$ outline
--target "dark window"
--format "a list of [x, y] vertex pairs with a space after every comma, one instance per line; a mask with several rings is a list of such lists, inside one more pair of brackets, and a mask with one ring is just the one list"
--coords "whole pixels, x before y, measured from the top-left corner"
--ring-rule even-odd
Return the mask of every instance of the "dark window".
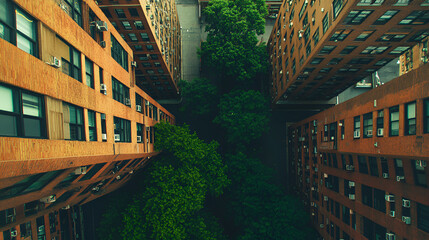
[[373, 222], [365, 217], [363, 217], [363, 234], [366, 238], [371, 239], [385, 239], [386, 237], [386, 228], [383, 227]]
[[363, 31], [354, 41], [364, 41], [371, 36], [374, 32], [373, 30], [365, 30], [367, 31]]
[[377, 135], [378, 137], [382, 137], [383, 136], [384, 128], [384, 112], [383, 110], [379, 110], [377, 114]]
[[368, 157], [368, 160], [370, 169], [370, 173], [373, 177], [374, 176], [378, 177], [379, 175], [378, 167], [377, 162], [377, 158], [375, 157]]
[[417, 227], [422, 230], [429, 233], [429, 206], [424, 205], [419, 203], [417, 203]]
[[394, 160], [395, 162], [395, 171], [397, 180], [405, 182], [405, 178], [404, 173], [403, 163], [402, 159], [395, 158]]
[[423, 115], [424, 113], [423, 119], [424, 129], [424, 133], [429, 133], [429, 99], [425, 99], [424, 102], [424, 108]]
[[363, 115], [363, 134], [364, 138], [368, 138], [372, 137], [373, 133], [373, 118], [372, 113], [368, 113], [368, 114]]
[[311, 62], [312, 65], [316, 65], [321, 63], [324, 59], [325, 58], [313, 58]]
[[149, 37], [147, 33], [140, 33], [140, 35], [143, 41], [149, 41]]
[[344, 0], [334, 0], [333, 3], [333, 17], [335, 20], [343, 8], [344, 4]]
[[427, 181], [425, 169], [426, 165], [426, 161], [422, 160], [413, 160], [412, 162], [415, 180], [415, 184], [419, 186], [427, 187]]
[[120, 18], [126, 18], [126, 17], [125, 13], [123, 9], [115, 9], [115, 12], [119, 19]]
[[0, 212], [0, 226], [2, 227], [8, 224], [12, 223], [16, 221], [16, 213], [15, 208], [11, 208], [1, 211]]
[[74, 140], [85, 141], [84, 119], [83, 114], [83, 108], [73, 105], [67, 103], [63, 103], [64, 126], [65, 138], [66, 139], [70, 140]]
[[422, 25], [426, 24], [429, 20], [429, 11], [425, 10], [427, 11], [414, 11], [409, 15], [399, 22], [398, 24], [403, 25]]
[[143, 133], [144, 125], [139, 123], [137, 123], [137, 142], [143, 142], [143, 137], [144, 137]]
[[20, 9], [10, 1], [0, 1], [0, 38], [4, 39], [9, 42], [15, 45], [22, 50], [32, 55], [37, 57], [37, 24], [36, 20], [26, 13]]
[[332, 46], [326, 45], [328, 46], [324, 46], [320, 51], [319, 54], [321, 55], [330, 54], [336, 47], [337, 46]]
[[368, 186], [362, 184], [361, 187], [362, 185], [362, 203], [370, 207], [374, 206], [373, 205], [373, 199], [372, 192], [372, 188]]
[[128, 33], [128, 36], [132, 42], [137, 42], [138, 40], [137, 35], [134, 33]]
[[136, 111], [141, 112], [141, 114], [144, 110], [143, 99], [140, 95], [136, 93], [135, 95], [136, 103]]
[[350, 225], [350, 209], [345, 206], [342, 205], [342, 221], [348, 225]]
[[322, 21], [323, 27], [323, 33], [325, 34], [326, 32], [329, 28], [329, 14], [327, 13], [323, 19]]
[[415, 135], [416, 133], [416, 103], [414, 102], [406, 104], [405, 105], [405, 126], [404, 131], [405, 135]]
[[381, 54], [389, 48], [388, 46], [369, 46], [365, 48], [360, 54]]
[[395, 10], [389, 10], [387, 11], [378, 19], [372, 24], [375, 25], [383, 25], [389, 21], [392, 17], [396, 15], [399, 11]]
[[102, 140], [103, 141], [107, 141], [107, 136], [106, 121], [106, 117], [104, 113], [100, 113], [101, 123]]
[[82, 19], [81, 4], [81, 0], [59, 0], [61, 1], [60, 5], [63, 10], [80, 26], [82, 26]]
[[82, 181], [87, 180], [93, 177], [105, 164], [106, 163], [101, 163], [94, 165], [79, 181]]
[[346, 30], [343, 29], [335, 31], [333, 35], [331, 36], [330, 41], [335, 41], [333, 42], [342, 41], [354, 30]]
[[314, 45], [315, 47], [318, 43], [319, 39], [319, 29], [318, 27], [315, 31], [315, 33], [314, 33], [312, 38], [313, 38]]
[[92, 141], [97, 141], [97, 136], [96, 119], [96, 115], [94, 111], [88, 110], [88, 117], [89, 135], [89, 140]]
[[386, 33], [388, 34], [384, 34], [376, 41], [387, 42], [397, 42], [402, 40], [408, 35], [406, 34], [390, 34]]
[[367, 161], [365, 156], [358, 155], [359, 172], [361, 173], [368, 174], [368, 168]]
[[360, 138], [360, 116], [356, 116], [355, 118], [354, 116], [354, 138]]
[[115, 61], [119, 63], [124, 69], [128, 71], [128, 54], [124, 49], [119, 43], [113, 35], [111, 35], [111, 54]]
[[357, 46], [346, 46], [340, 53], [341, 54], [345, 54], [343, 55], [347, 54], [350, 54], [353, 50], [357, 48]]
[[0, 136], [13, 136], [37, 138], [45, 138], [45, 121], [44, 98], [40, 95], [23, 90], [2, 85], [0, 85]]
[[398, 136], [399, 134], [399, 107], [400, 106], [390, 107], [389, 112], [390, 117], [389, 120], [389, 135], [392, 136]]
[[92, 88], [94, 88], [94, 81], [93, 66], [93, 62], [91, 61], [87, 58], [85, 58], [85, 62], [86, 80], [86, 85]]
[[144, 30], [145, 29], [143, 24], [142, 21], [134, 21], [134, 24], [137, 30]]
[[384, 178], [388, 178], [389, 174], [389, 172], [387, 160], [385, 157], [380, 157], [381, 166], [382, 172]]
[[115, 135], [119, 135], [119, 142], [131, 142], [131, 125], [129, 120], [121, 119], [123, 118], [114, 117], [114, 124], [115, 130], [114, 128]]
[[[129, 92], [129, 88], [127, 87], [116, 79], [117, 78], [112, 77], [112, 85], [113, 99], [126, 105], [130, 101]], [[130, 107], [130, 104], [129, 105]]]
[[344, 24], [349, 25], [358, 25], [365, 21], [365, 19], [374, 11], [370, 10], [351, 10], [348, 15], [344, 21]]

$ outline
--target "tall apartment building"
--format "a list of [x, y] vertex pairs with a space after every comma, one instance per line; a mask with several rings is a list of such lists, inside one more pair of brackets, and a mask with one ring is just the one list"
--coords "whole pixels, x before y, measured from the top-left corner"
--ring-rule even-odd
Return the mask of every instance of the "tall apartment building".
[[303, 199], [312, 217], [312, 223], [324, 239], [346, 240], [355, 239], [378, 239], [395, 240], [429, 239], [429, 158], [429, 81], [426, 77], [429, 73], [429, 65], [425, 64], [379, 87], [299, 122], [291, 127], [288, 134], [288, 154], [291, 184], [295, 186], [295, 190]]
[[270, 59], [272, 66], [272, 85], [271, 90], [272, 102], [276, 103], [287, 100], [329, 100], [365, 77], [374, 72], [392, 60], [398, 57], [429, 35], [427, 25], [429, 21], [429, 2], [425, 0], [417, 0], [413, 1], [405, 0], [361, 0], [347, 1], [341, 0], [327, 1], [305, 0], [290, 0], [283, 3], [268, 43]]
[[181, 39], [180, 26], [175, 1], [143, 0], [97, 0], [96, 2], [103, 12], [134, 52], [134, 60], [132, 63], [136, 68], [135, 73], [136, 85], [145, 91], [152, 97], [157, 100], [178, 98], [180, 93], [178, 87], [178, 82], [181, 78]]
[[135, 52], [124, 40], [96, 3], [91, 0], [46, 0], [42, 1], [0, 0], [0, 216], [0, 240], [39, 239], [84, 239], [83, 228], [79, 219], [80, 212], [78, 206], [119, 188], [132, 177], [133, 173], [142, 168], [152, 156], [157, 154], [153, 146], [154, 137], [153, 125], [161, 119], [173, 123], [175, 117], [135, 84]]

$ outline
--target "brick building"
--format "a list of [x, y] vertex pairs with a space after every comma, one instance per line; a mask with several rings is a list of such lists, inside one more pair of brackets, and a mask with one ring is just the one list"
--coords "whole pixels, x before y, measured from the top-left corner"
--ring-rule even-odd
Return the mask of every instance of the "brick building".
[[357, 97], [335, 106], [297, 123], [289, 128], [288, 138], [289, 180], [306, 204], [311, 215], [313, 224], [324, 239], [346, 240], [355, 239], [382, 239], [395, 240], [429, 239], [429, 169], [427, 165], [429, 161], [429, 81], [427, 77], [429, 73], [429, 64], [423, 64], [418, 68], [411, 70], [403, 75]]
[[[153, 147], [153, 125], [162, 119], [174, 123], [175, 117], [139, 87], [139, 81], [135, 75], [137, 70], [133, 63], [138, 55], [124, 40], [94, 0], [48, 0], [42, 1], [0, 0], [0, 217], [0, 240], [39, 239], [83, 239], [78, 206], [121, 187], [135, 172], [143, 167], [151, 157], [157, 154]], [[147, 27], [145, 20], [133, 19], [132, 25], [138, 26], [140, 20]]]
[[268, 46], [272, 68], [271, 87], [272, 104], [287, 100], [313, 101], [318, 100], [329, 100], [402, 54], [428, 36], [429, 8], [429, 3], [425, 0], [410, 1], [406, 0], [377, 0], [373, 1], [361, 0], [345, 1], [341, 0], [327, 1], [305, 0], [284, 1], [268, 42]]

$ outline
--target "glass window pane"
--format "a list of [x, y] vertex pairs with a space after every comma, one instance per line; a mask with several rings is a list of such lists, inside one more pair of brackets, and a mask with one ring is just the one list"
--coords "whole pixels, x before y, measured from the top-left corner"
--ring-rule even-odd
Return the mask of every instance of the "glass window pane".
[[0, 114], [0, 135], [7, 136], [17, 136], [17, 131], [16, 118], [15, 116], [3, 115]]
[[29, 16], [23, 12], [17, 9], [16, 12], [16, 26], [19, 31], [32, 39], [35, 39], [35, 21]]
[[88, 111], [88, 124], [90, 127], [94, 127], [95, 125], [95, 113], [91, 111]]
[[74, 50], [73, 51], [73, 64], [78, 67], [80, 67], [80, 53], [78, 51]]
[[40, 115], [39, 99], [40, 98], [36, 96], [23, 93], [22, 95], [23, 113], [23, 114], [31, 116], [40, 117], [41, 113]]
[[9, 2], [4, 0], [0, 0], [0, 20], [1, 20], [11, 25], [13, 21], [12, 20], [12, 15], [13, 11], [10, 11], [11, 6], [10, 6]]
[[24, 37], [19, 34], [17, 34], [17, 47], [22, 50], [32, 55], [34, 54], [33, 43], [31, 41]]
[[77, 124], [82, 124], [83, 122], [83, 118], [82, 109], [78, 108], [76, 109], [77, 117]]
[[399, 112], [394, 112], [392, 113], [391, 114], [391, 121], [399, 121]]
[[[0, 24], [0, 38], [5, 39], [5, 40], [10, 42], [11, 41], [10, 30], [7, 26], [2, 24], [1, 22]], [[1, 17], [1, 12], [0, 15]]]
[[70, 106], [69, 108], [70, 114], [70, 123], [75, 124], [76, 124], [76, 108], [74, 106]]
[[13, 96], [12, 89], [2, 86], [0, 86], [0, 110], [11, 112], [15, 111], [14, 110], [13, 101]]
[[30, 137], [40, 137], [42, 136], [41, 131], [41, 123], [39, 119], [36, 119], [24, 118], [24, 128], [25, 136]]
[[416, 117], [415, 112], [415, 103], [411, 103], [407, 105], [407, 115], [408, 119], [413, 118], [415, 118]]
[[91, 74], [92, 76], [93, 70], [93, 64], [90, 60], [86, 59], [85, 62], [85, 70], [86, 72]]

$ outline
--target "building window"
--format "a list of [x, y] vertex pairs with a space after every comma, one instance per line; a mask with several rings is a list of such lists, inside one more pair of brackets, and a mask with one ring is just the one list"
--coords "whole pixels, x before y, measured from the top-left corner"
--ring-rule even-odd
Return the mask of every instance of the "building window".
[[11, 208], [1, 211], [0, 212], [0, 226], [2, 227], [11, 223], [15, 222], [16, 220], [16, 213], [15, 208]]
[[93, 66], [93, 62], [91, 61], [87, 58], [85, 58], [85, 62], [86, 80], [86, 85], [92, 88], [94, 88], [94, 81]]
[[128, 33], [128, 36], [132, 42], [137, 42], [138, 40], [137, 35], [134, 33]]
[[357, 48], [357, 46], [346, 46], [340, 53], [340, 54], [345, 55], [350, 54], [353, 50]]
[[404, 53], [406, 51], [410, 49], [410, 47], [408, 46], [401, 46], [397, 47], [388, 54], [400, 55]]
[[101, 129], [102, 137], [102, 141], [105, 142], [107, 141], [107, 136], [106, 119], [106, 115], [104, 113], [100, 113], [101, 123]]
[[119, 19], [120, 18], [126, 18], [126, 17], [125, 13], [123, 9], [118, 9], [120, 8], [116, 9], [115, 8], [115, 12]]
[[139, 143], [143, 142], [143, 133], [144, 125], [139, 123], [137, 123], [137, 142]]
[[389, 119], [389, 135], [392, 136], [398, 136], [399, 134], [399, 106], [394, 106], [389, 109], [390, 118]]
[[395, 10], [389, 10], [387, 11], [378, 19], [372, 24], [375, 25], [383, 25], [387, 23], [392, 17], [396, 15], [399, 11]]
[[424, 128], [424, 133], [429, 133], [429, 99], [425, 99], [424, 102], [423, 120]]
[[383, 110], [379, 110], [377, 114], [377, 135], [378, 137], [382, 137], [383, 136], [384, 126], [384, 112]]
[[368, 138], [372, 137], [373, 133], [373, 122], [372, 113], [368, 113], [368, 114], [363, 115], [363, 132], [364, 138]]
[[385, 191], [384, 191], [374, 188], [374, 207], [375, 209], [384, 213], [386, 213], [386, 206], [385, 195]]
[[374, 32], [375, 31], [369, 30], [365, 30], [367, 31], [363, 31], [354, 41], [364, 41], [371, 36]]
[[135, 95], [136, 103], [136, 110], [137, 112], [141, 112], [142, 113], [144, 109], [142, 108], [144, 107], [143, 104], [143, 99], [140, 95], [136, 93]]
[[81, 4], [81, 0], [60, 0], [60, 5], [63, 10], [80, 26], [82, 26], [82, 21]]
[[129, 22], [127, 21], [121, 21], [122, 25], [125, 30], [132, 30], [132, 28]]
[[413, 12], [398, 23], [400, 25], [423, 25], [429, 22], [429, 11], [425, 10], [426, 11], [413, 11]]
[[373, 176], [378, 177], [379, 175], [377, 160], [377, 158], [375, 157], [368, 157], [368, 159], [370, 170], [370, 174]]
[[0, 85], [0, 136], [15, 136], [20, 137], [41, 138], [45, 138], [45, 118], [44, 101], [43, 96], [23, 90], [2, 85]]
[[333, 18], [336, 19], [340, 13], [343, 8], [344, 4], [344, 0], [334, 0], [333, 3]]
[[348, 225], [350, 225], [350, 209], [347, 207], [343, 205], [342, 206], [342, 221]]
[[388, 46], [378, 46], [380, 47], [373, 46], [369, 46], [365, 48], [360, 54], [381, 54], [389, 48]]
[[419, 186], [427, 187], [427, 181], [426, 177], [425, 168], [427, 165], [426, 161], [422, 160], [413, 160], [412, 162], [415, 179], [415, 184]]
[[373, 192], [371, 187], [367, 186], [362, 184], [362, 202], [363, 204], [368, 206], [371, 207], [373, 206]]
[[[129, 92], [129, 88], [127, 87], [116, 79], [117, 78], [112, 77], [112, 87], [113, 99], [126, 105], [130, 100]], [[127, 105], [130, 106], [130, 104]]]
[[381, 167], [383, 178], [388, 178], [389, 176], [389, 172], [387, 159], [384, 157], [380, 157]]
[[323, 27], [323, 34], [327, 33], [326, 32], [329, 28], [329, 14], [327, 13], [323, 19], [322, 21]]
[[115, 140], [118, 142], [131, 142], [131, 125], [129, 120], [121, 119], [123, 118], [114, 117], [114, 127], [115, 139], [117, 139], [116, 136], [119, 136], [119, 141]]
[[313, 38], [314, 43], [313, 44], [315, 47], [318, 43], [319, 39], [319, 29], [318, 27], [315, 31], [315, 33], [314, 33], [312, 38]]
[[96, 115], [94, 111], [88, 110], [88, 117], [89, 135], [89, 140], [92, 141], [97, 141], [97, 136], [96, 119]]
[[319, 55], [323, 55], [330, 54], [336, 47], [337, 46], [332, 46], [326, 45], [328, 46], [325, 46], [320, 50]]
[[140, 35], [142, 39], [144, 42], [149, 41], [150, 41], [148, 34], [149, 33], [140, 33]]
[[397, 181], [401, 181], [405, 182], [405, 178], [404, 173], [403, 163], [402, 159], [398, 159], [396, 158], [394, 159], [395, 167], [396, 179]]
[[367, 161], [365, 156], [358, 155], [359, 172], [361, 173], [368, 174], [368, 168]]
[[355, 118], [354, 116], [354, 138], [360, 138], [360, 116], [356, 116]]
[[407, 35], [408, 34], [384, 34], [376, 41], [385, 42], [398, 42], [404, 39]]
[[331, 36], [330, 41], [339, 42], [337, 41], [342, 41], [354, 30], [347, 30], [341, 29], [343, 30], [339, 30], [335, 31], [333, 35]]
[[113, 35], [111, 35], [111, 54], [112, 56], [115, 60], [117, 62], [127, 71], [128, 71], [128, 54], [124, 49], [119, 43]]
[[348, 15], [344, 21], [344, 24], [349, 25], [358, 25], [365, 21], [365, 19], [374, 11], [370, 10], [351, 10]]
[[422, 230], [428, 233], [429, 233], [429, 206], [424, 205], [419, 203], [417, 203], [417, 227]]
[[145, 29], [143, 24], [142, 21], [134, 21], [134, 24], [137, 30], [144, 30]]
[[405, 135], [415, 135], [416, 133], [416, 103], [414, 102], [406, 104], [405, 105], [405, 132], [404, 130]]
[[81, 82], [81, 56], [80, 52], [76, 50], [76, 49], [69, 45], [69, 52], [70, 62], [62, 57], [62, 72], [68, 75]]
[[63, 107], [64, 127], [64, 138], [68, 140], [75, 140], [84, 141], [85, 139], [84, 121], [83, 112], [83, 108], [72, 105], [67, 103], [63, 103]]
[[0, 38], [4, 39], [9, 42], [15, 45], [20, 49], [36, 57], [38, 56], [37, 49], [37, 25], [35, 19], [17, 7], [10, 1], [0, 1]]

